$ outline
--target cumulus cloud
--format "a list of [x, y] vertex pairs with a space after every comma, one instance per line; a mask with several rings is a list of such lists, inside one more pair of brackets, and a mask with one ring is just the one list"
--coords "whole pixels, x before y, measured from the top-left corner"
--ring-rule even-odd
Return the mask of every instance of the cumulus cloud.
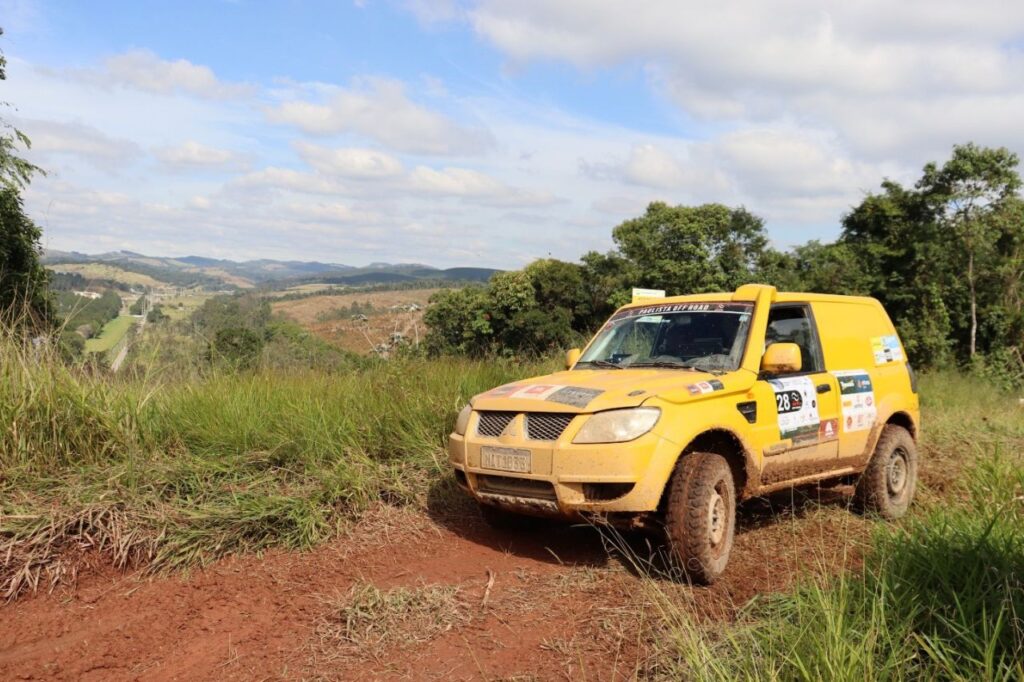
[[239, 154], [230, 150], [218, 148], [206, 145], [193, 140], [189, 140], [180, 145], [160, 148], [155, 151], [155, 155], [159, 160], [170, 168], [179, 170], [192, 169], [229, 169], [244, 166], [244, 158]]
[[107, 58], [102, 69], [93, 76], [112, 84], [149, 92], [165, 94], [182, 93], [209, 99], [227, 99], [247, 96], [254, 91], [250, 85], [222, 82], [209, 67], [195, 64], [185, 59], [165, 60], [149, 50], [134, 50]]
[[302, 158], [311, 166], [322, 173], [346, 178], [376, 180], [399, 177], [405, 171], [401, 161], [393, 156], [376, 150], [360, 148], [340, 148], [332, 149], [300, 141], [295, 144], [296, 149]]
[[137, 160], [142, 154], [140, 147], [131, 141], [107, 135], [94, 127], [76, 122], [63, 122], [35, 119], [18, 119], [14, 122], [32, 139], [33, 158], [44, 158], [57, 154], [71, 155], [81, 158], [94, 165], [107, 169], [115, 168]]
[[322, 136], [354, 133], [370, 138], [395, 151], [417, 154], [438, 155], [473, 155], [482, 153], [494, 145], [494, 139], [488, 131], [464, 125], [414, 102], [407, 96], [405, 86], [400, 80], [373, 77], [358, 79], [351, 87], [325, 86], [318, 88], [322, 101], [295, 100], [283, 102], [266, 113], [272, 122], [294, 125], [307, 134]]
[[[953, 0], [892, 3], [875, 0], [858, 3], [791, 0], [781, 3], [729, 0], [712, 4], [658, 0], [623, 4], [568, 0], [554, 4], [540, 0], [478, 0], [464, 15], [476, 31], [515, 61], [562, 60], [587, 69], [640, 60], [652, 82], [691, 116], [743, 124], [801, 120], [833, 129], [855, 152], [878, 159], [900, 154], [938, 154], [954, 143], [986, 135], [984, 122], [994, 118], [1004, 144], [1024, 145], [1024, 130], [1012, 124], [1024, 111], [1024, 52], [1019, 48], [1024, 31], [1024, 4], [987, 0], [967, 4]], [[947, 108], [955, 100], [956, 112]]]
[[[271, 166], [236, 177], [224, 186], [228, 193], [244, 191], [247, 200], [263, 196], [263, 201], [270, 201], [265, 195], [266, 191], [284, 191], [308, 194], [340, 195], [348, 192], [345, 185], [333, 179], [316, 174], [282, 167]], [[258, 190], [255, 194], [250, 190]]]
[[409, 184], [414, 191], [445, 196], [460, 197], [470, 201], [491, 206], [511, 207], [546, 206], [558, 203], [559, 199], [548, 192], [536, 192], [509, 186], [484, 173], [470, 169], [450, 167], [440, 169], [418, 166], [410, 173]]

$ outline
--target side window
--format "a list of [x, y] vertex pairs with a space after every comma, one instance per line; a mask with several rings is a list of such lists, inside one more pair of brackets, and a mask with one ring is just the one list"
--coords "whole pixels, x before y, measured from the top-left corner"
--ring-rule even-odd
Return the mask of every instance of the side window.
[[818, 373], [824, 371], [821, 349], [817, 333], [807, 305], [774, 305], [770, 312], [766, 334], [766, 345], [774, 343], [794, 343], [800, 347], [802, 359], [801, 373]]

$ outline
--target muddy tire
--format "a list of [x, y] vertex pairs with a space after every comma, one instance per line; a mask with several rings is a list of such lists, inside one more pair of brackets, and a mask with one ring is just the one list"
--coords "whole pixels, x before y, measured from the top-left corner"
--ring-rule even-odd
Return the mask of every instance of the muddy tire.
[[543, 522], [540, 518], [514, 513], [489, 504], [479, 504], [481, 515], [485, 522], [494, 529], [504, 531], [521, 531], [535, 528]]
[[691, 453], [680, 459], [671, 480], [665, 520], [666, 533], [673, 558], [691, 581], [702, 584], [712, 584], [726, 568], [734, 539], [736, 508], [735, 484], [730, 466], [722, 456], [709, 453]]
[[909, 432], [900, 426], [887, 425], [882, 432], [868, 466], [857, 483], [854, 498], [855, 509], [862, 513], [875, 514], [887, 520], [899, 519], [907, 512], [916, 488], [918, 461], [916, 445]]

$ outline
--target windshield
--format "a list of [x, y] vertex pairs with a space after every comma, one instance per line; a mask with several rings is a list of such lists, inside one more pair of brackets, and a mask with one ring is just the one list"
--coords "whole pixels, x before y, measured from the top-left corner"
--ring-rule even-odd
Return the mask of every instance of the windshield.
[[712, 372], [732, 371], [739, 367], [746, 341], [753, 309], [753, 303], [708, 302], [704, 303], [669, 303], [626, 309], [618, 312], [604, 325], [578, 363], [577, 368], [612, 367], [625, 368], [647, 366], [688, 368]]

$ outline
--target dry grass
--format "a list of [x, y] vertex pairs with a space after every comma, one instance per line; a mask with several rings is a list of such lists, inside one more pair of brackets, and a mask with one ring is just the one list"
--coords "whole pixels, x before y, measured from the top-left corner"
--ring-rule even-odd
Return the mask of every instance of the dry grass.
[[411, 647], [426, 642], [471, 620], [470, 606], [462, 599], [459, 587], [450, 585], [420, 585], [412, 587], [396, 587], [385, 591], [368, 582], [358, 582], [347, 593], [326, 599], [327, 612], [321, 619], [316, 629], [321, 655], [326, 661], [341, 658], [376, 658], [389, 649]]
[[72, 510], [63, 510], [44, 516], [33, 514], [0, 514], [0, 524], [6, 532], [0, 536], [0, 586], [4, 588], [3, 598], [10, 601], [27, 592], [33, 592], [42, 584], [56, 585], [75, 582], [80, 556], [91, 551], [103, 553], [115, 567], [120, 568], [147, 564], [153, 560], [157, 550], [157, 533], [150, 531], [150, 523], [116, 503], [107, 505], [95, 504]]
[[423, 289], [383, 291], [367, 291], [342, 294], [327, 294], [294, 300], [274, 302], [272, 306], [274, 313], [280, 313], [306, 327], [319, 321], [325, 313], [341, 309], [348, 309], [353, 303], [360, 304], [369, 303], [376, 309], [386, 309], [391, 306], [412, 303], [424, 306], [437, 288]]
[[88, 279], [105, 279], [132, 285], [138, 285], [150, 287], [161, 287], [167, 284], [147, 275], [130, 271], [111, 265], [99, 263], [60, 263], [46, 266], [57, 272], [77, 273]]

